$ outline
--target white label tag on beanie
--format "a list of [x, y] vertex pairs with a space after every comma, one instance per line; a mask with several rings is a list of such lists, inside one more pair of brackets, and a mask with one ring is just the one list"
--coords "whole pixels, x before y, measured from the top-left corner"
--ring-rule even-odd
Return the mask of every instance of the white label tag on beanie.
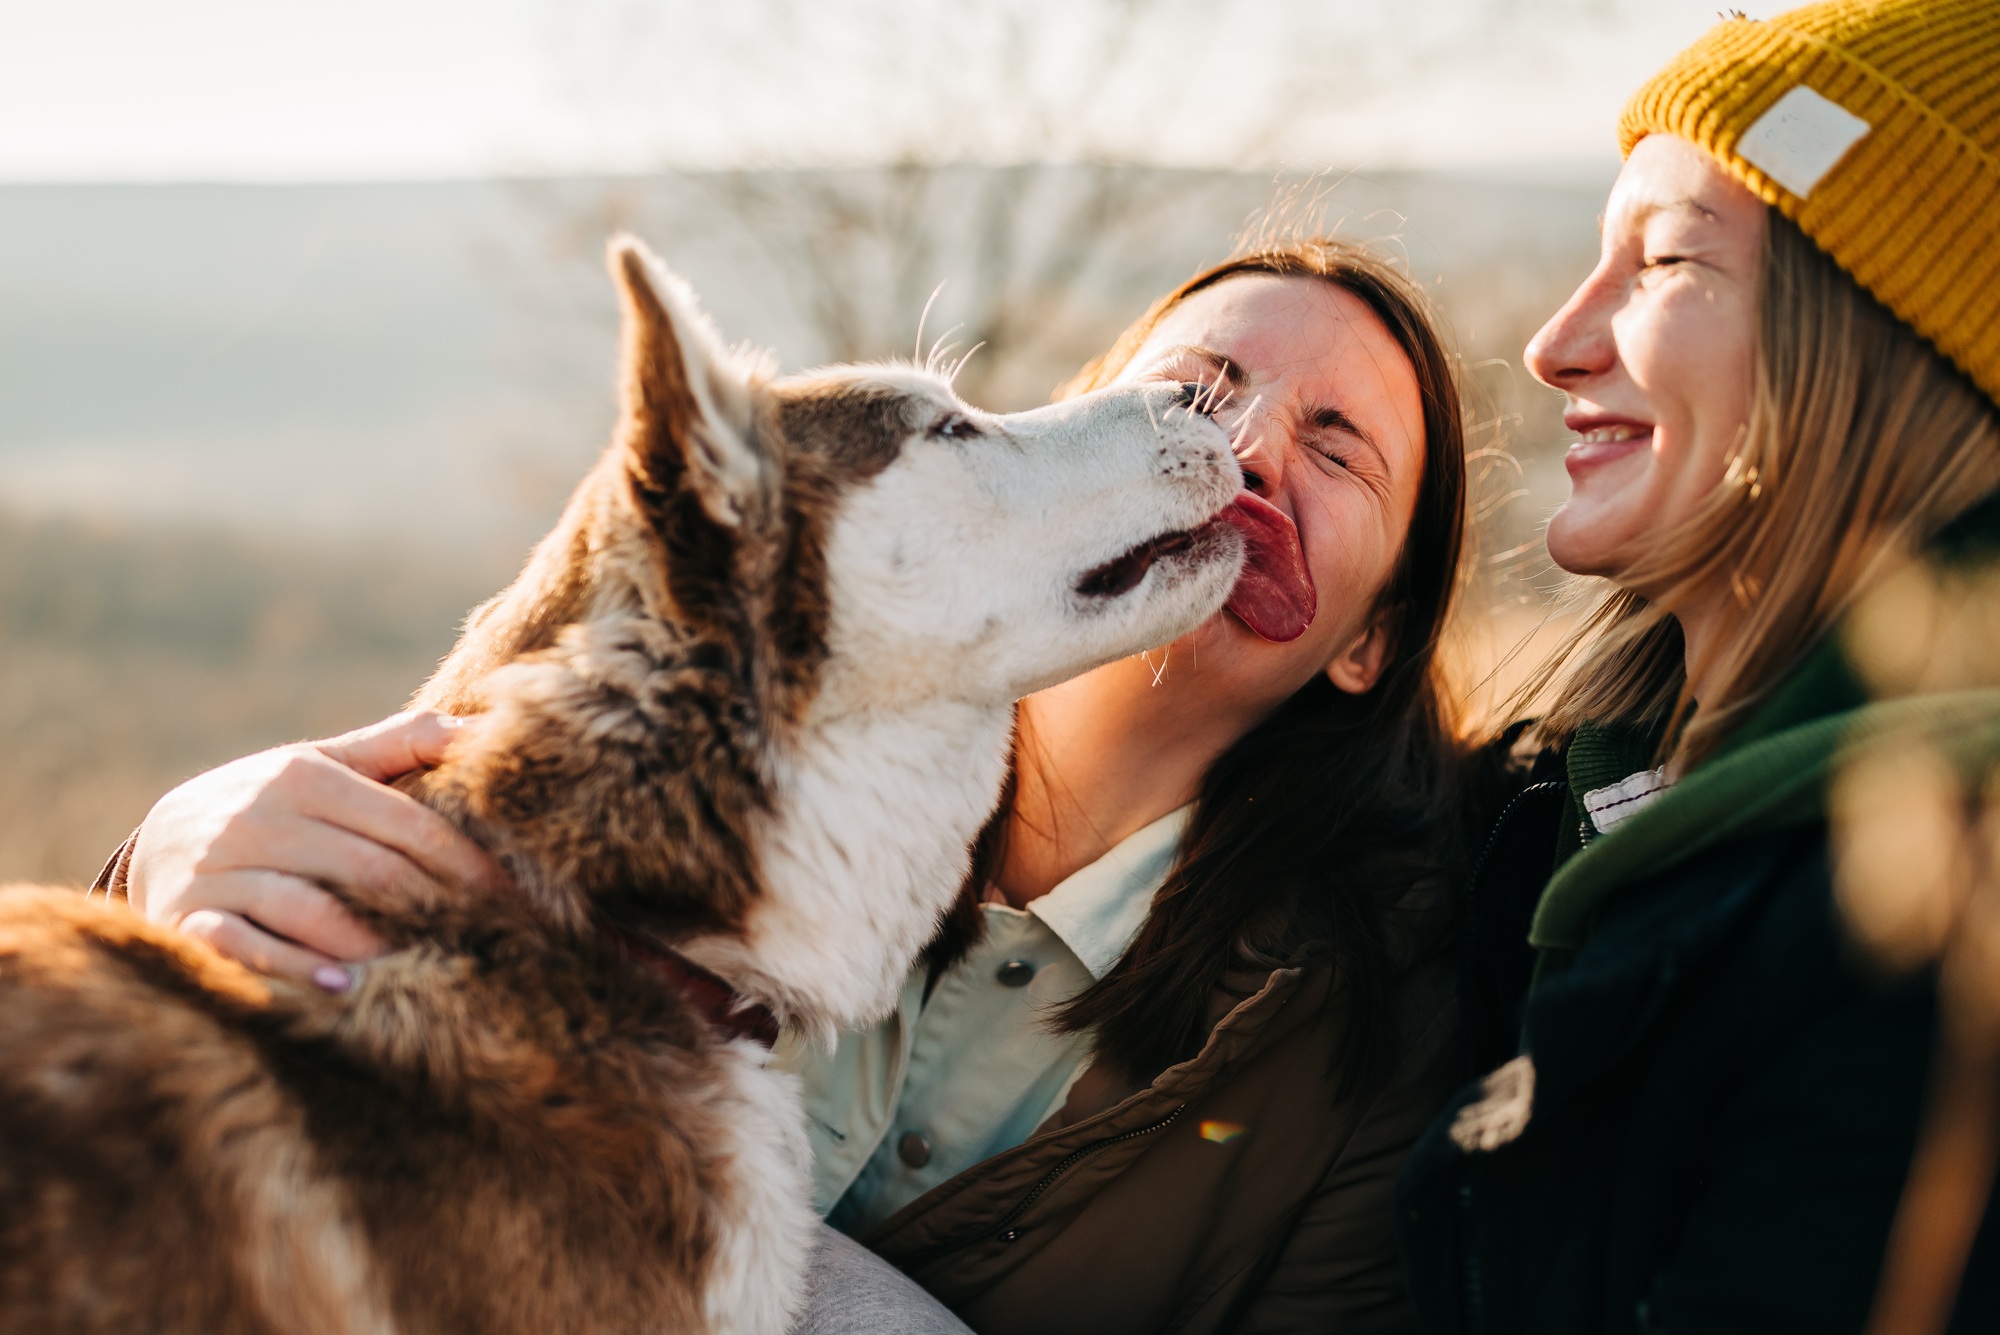
[[1870, 131], [1870, 124], [1803, 84], [1788, 91], [1747, 130], [1737, 144], [1737, 154], [1796, 196], [1806, 198], [1855, 143]]

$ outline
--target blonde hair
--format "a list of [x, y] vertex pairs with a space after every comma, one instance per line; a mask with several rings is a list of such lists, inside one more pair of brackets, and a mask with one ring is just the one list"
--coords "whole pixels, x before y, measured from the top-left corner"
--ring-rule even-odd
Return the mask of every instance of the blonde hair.
[[[1566, 739], [1584, 722], [1633, 724], [1664, 729], [1663, 756], [1684, 767], [1704, 759], [1764, 699], [1887, 569], [2000, 484], [2000, 408], [1922, 338], [1863, 290], [1793, 224], [1772, 210], [1763, 251], [1757, 361], [1750, 419], [1722, 483], [1692, 519], [1660, 539], [1655, 553], [1624, 577], [1632, 585], [1665, 591], [1658, 603], [1626, 590], [1612, 591], [1522, 690], [1522, 699], [1555, 691], [1538, 729], [1547, 740]], [[1690, 697], [1680, 626], [1660, 605], [1726, 590], [1736, 613], [1700, 671], [1707, 699]]]

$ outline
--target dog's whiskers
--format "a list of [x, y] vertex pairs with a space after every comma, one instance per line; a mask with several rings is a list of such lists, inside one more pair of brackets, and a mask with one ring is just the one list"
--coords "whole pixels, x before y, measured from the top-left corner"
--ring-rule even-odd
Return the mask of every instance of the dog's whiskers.
[[1247, 407], [1232, 436], [1230, 446], [1232, 454], [1240, 459], [1251, 445], [1262, 443], [1261, 432], [1253, 443], [1246, 444], [1245, 439], [1256, 416], [1256, 411], [1261, 404], [1261, 393]]
[[1220, 398], [1225, 382], [1221, 372], [1218, 368], [1214, 373], [1214, 382], [1198, 378], [1196, 383], [1199, 387], [1194, 404], [1191, 405], [1191, 410], [1212, 416], [1220, 409]]
[[954, 342], [947, 342], [953, 335], [964, 327], [962, 322], [944, 331], [933, 343], [931, 350], [924, 362], [924, 369], [931, 374], [944, 375], [946, 362], [958, 345]]
[[945, 375], [946, 382], [954, 385], [957, 379], [967, 364], [975, 354], [986, 346], [986, 342], [983, 340], [974, 344], [950, 366]]
[[941, 280], [929, 295], [921, 312], [913, 346], [912, 360], [922, 362], [925, 366], [926, 370], [930, 369], [928, 360], [923, 357], [923, 334], [927, 318], [948, 280]]

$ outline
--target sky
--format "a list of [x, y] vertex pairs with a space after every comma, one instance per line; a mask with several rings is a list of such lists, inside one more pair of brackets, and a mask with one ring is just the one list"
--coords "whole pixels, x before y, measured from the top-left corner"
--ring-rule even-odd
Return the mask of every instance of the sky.
[[1192, 166], [1327, 166], [1560, 171], [1612, 161], [1617, 107], [1649, 73], [1718, 18], [1711, 0], [688, 0], [0, 0], [0, 181], [331, 181], [447, 179], [910, 159], [1126, 158]]

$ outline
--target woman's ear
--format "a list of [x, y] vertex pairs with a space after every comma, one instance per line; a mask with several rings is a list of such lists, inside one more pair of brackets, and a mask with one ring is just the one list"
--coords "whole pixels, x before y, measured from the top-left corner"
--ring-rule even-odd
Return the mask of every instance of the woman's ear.
[[1359, 695], [1371, 690], [1385, 668], [1393, 646], [1393, 608], [1383, 607], [1374, 612], [1367, 625], [1328, 665], [1325, 671], [1330, 681], [1344, 693]]

